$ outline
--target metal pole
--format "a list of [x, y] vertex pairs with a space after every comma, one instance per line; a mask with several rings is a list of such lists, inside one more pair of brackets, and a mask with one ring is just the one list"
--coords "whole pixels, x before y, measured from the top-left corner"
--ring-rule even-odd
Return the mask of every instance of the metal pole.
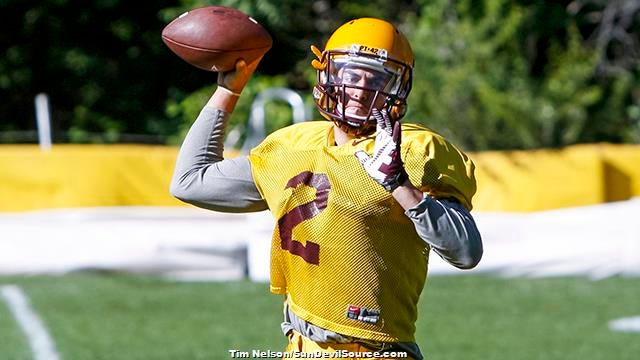
[[252, 104], [247, 138], [241, 150], [246, 153], [252, 148], [260, 143], [264, 138], [266, 134], [265, 125], [265, 107], [267, 102], [275, 100], [284, 100], [291, 106], [293, 114], [293, 122], [297, 123], [306, 121], [306, 111], [303, 99], [299, 94], [292, 90], [287, 88], [281, 88], [277, 87], [267, 89], [258, 94]]
[[50, 151], [52, 146], [51, 127], [51, 120], [48, 95], [44, 93], [38, 93], [35, 98], [36, 118], [39, 144], [42, 151]]

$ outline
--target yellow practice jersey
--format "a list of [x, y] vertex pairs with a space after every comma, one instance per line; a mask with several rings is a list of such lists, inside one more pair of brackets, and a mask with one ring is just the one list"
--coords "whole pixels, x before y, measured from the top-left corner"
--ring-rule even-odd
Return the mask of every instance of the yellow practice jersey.
[[[370, 177], [353, 154], [361, 148], [371, 155], [374, 145], [374, 136], [354, 140], [340, 146], [333, 145], [333, 123], [325, 121], [312, 121], [283, 128], [270, 135], [249, 154], [255, 183], [277, 222], [272, 241], [271, 264], [271, 292], [287, 295], [292, 311], [301, 318], [326, 329], [348, 336], [386, 342], [413, 342], [417, 315], [417, 303], [426, 279], [429, 247], [417, 234], [413, 224], [393, 197]], [[403, 124], [401, 154], [411, 181], [418, 188], [436, 198], [453, 196], [470, 209], [472, 197], [476, 189], [473, 163], [467, 156], [434, 132], [414, 124]]]

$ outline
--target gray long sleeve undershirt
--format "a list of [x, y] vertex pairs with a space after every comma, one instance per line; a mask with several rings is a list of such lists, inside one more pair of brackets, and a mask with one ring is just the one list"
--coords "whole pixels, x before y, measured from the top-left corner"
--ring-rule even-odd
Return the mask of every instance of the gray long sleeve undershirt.
[[[223, 158], [223, 143], [225, 130], [229, 115], [221, 110], [206, 106], [201, 112], [189, 131], [179, 151], [170, 191], [173, 196], [185, 202], [207, 209], [224, 212], [251, 212], [264, 210], [268, 208], [257, 189], [251, 171], [250, 162], [246, 156], [227, 159]], [[434, 199], [425, 194], [423, 200], [405, 213], [413, 222], [418, 235], [431, 246], [434, 251], [447, 262], [461, 269], [473, 268], [480, 260], [483, 251], [481, 237], [472, 216], [466, 208], [454, 201]]]

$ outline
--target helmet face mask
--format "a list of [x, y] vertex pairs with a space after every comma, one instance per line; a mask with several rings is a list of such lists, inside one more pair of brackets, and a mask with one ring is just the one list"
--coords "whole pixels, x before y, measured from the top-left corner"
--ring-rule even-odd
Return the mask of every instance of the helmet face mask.
[[[374, 131], [376, 123], [372, 115], [372, 109], [386, 110], [394, 121], [400, 120], [406, 111], [406, 99], [411, 89], [413, 54], [405, 37], [390, 24], [380, 19], [365, 18], [352, 21], [344, 25], [333, 34], [321, 56], [317, 53], [321, 66], [314, 66], [317, 70], [317, 83], [312, 92], [318, 109], [323, 116], [331, 120], [345, 132], [357, 136], [366, 135]], [[349, 43], [353, 39], [361, 43]], [[387, 39], [381, 42], [378, 38]]]
[[[314, 97], [321, 113], [350, 127], [347, 132], [358, 134], [369, 132], [375, 128], [375, 121], [371, 114], [373, 108], [380, 110], [384, 109], [398, 119], [403, 115], [407, 95], [410, 90], [411, 68], [393, 60], [382, 61], [377, 57], [362, 53], [355, 54], [341, 51], [327, 51], [322, 62], [326, 64], [325, 70], [318, 71], [318, 82], [314, 90]], [[353, 110], [352, 103], [357, 103], [360, 108], [357, 112]]]

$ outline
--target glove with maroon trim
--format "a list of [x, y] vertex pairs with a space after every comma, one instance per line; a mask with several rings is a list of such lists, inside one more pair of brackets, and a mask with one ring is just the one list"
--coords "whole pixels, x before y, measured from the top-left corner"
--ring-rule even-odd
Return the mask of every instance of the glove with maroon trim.
[[401, 127], [400, 122], [396, 121], [393, 124], [386, 110], [381, 110], [373, 109], [372, 113], [376, 121], [376, 134], [373, 155], [369, 156], [365, 151], [361, 150], [356, 151], [355, 155], [369, 175], [389, 192], [394, 190], [408, 179], [408, 177], [401, 158], [400, 143], [401, 145]]

